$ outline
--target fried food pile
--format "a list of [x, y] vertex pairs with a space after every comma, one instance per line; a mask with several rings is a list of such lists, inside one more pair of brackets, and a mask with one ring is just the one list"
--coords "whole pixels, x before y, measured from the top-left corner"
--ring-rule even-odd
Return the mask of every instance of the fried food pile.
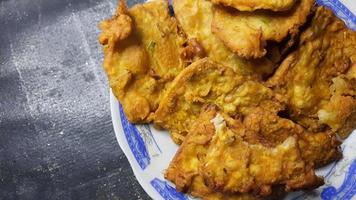
[[350, 30], [327, 8], [315, 5], [314, 0], [274, 0], [270, 1], [254, 0], [173, 0], [173, 15], [166, 0], [155, 0], [128, 8], [121, 0], [114, 16], [100, 24], [102, 32], [99, 39], [104, 51], [104, 66], [113, 92], [120, 102], [129, 121], [133, 123], [153, 123], [156, 127], [169, 130], [172, 138], [180, 147], [165, 173], [165, 178], [176, 185], [177, 190], [206, 200], [248, 200], [281, 199], [287, 192], [301, 190], [312, 190], [323, 184], [323, 178], [316, 175], [315, 170], [341, 158], [339, 137], [346, 138], [356, 127], [356, 32]]

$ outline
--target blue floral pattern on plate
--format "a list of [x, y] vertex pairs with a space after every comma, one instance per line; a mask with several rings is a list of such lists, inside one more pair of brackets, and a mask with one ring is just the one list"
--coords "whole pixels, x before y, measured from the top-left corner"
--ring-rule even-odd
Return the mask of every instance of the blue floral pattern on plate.
[[331, 186], [324, 188], [321, 194], [321, 198], [324, 200], [351, 200], [354, 196], [356, 193], [356, 160], [354, 160], [350, 166], [346, 174], [343, 182], [341, 186], [337, 189], [335, 187]]
[[343, 4], [338, 0], [316, 0], [317, 4], [325, 6], [329, 8], [334, 11], [335, 14], [344, 21], [349, 28], [355, 30], [356, 32], [356, 16]]
[[149, 165], [150, 161], [150, 157], [147, 150], [146, 145], [140, 133], [136, 127], [136, 126], [130, 123], [126, 117], [124, 113], [121, 105], [119, 105], [119, 109], [121, 122], [124, 132], [126, 138], [129, 146], [135, 158], [142, 170], [143, 170]]
[[177, 191], [174, 187], [170, 186], [166, 181], [163, 181], [157, 178], [154, 178], [150, 183], [160, 194], [165, 200], [187, 200], [187, 198], [182, 193], [178, 192]]

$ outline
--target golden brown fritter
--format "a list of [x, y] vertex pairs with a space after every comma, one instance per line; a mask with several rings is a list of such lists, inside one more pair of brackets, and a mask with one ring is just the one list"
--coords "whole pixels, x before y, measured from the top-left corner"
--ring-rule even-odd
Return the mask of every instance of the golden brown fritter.
[[[333, 159], [327, 161], [329, 162], [339, 158], [340, 154], [338, 147], [339, 143], [334, 143], [332, 147], [327, 145], [337, 138], [327, 133], [318, 133], [326, 137], [314, 137], [313, 133], [308, 132], [300, 126], [289, 120], [281, 118], [272, 112], [259, 107], [236, 120], [216, 111], [215, 106], [207, 106], [191, 128], [189, 133], [177, 153], [166, 172], [165, 177], [176, 184], [177, 190], [191, 193], [204, 199], [206, 194], [213, 195], [226, 195], [220, 191], [228, 192], [237, 198], [242, 198], [239, 194], [244, 193], [248, 199], [246, 192], [262, 195], [271, 195], [274, 186], [284, 186], [283, 190], [288, 191], [302, 189], [312, 189], [323, 183], [321, 179], [315, 175], [313, 167], [324, 154], [332, 155]], [[304, 140], [305, 136], [321, 139], [318, 144], [314, 144], [308, 140]], [[326, 152], [314, 151], [314, 150], [315, 145]], [[309, 157], [310, 151], [315, 157]], [[251, 194], [249, 198], [254, 198]], [[211, 191], [219, 191], [214, 193]]]
[[265, 58], [253, 60], [248, 60], [240, 57], [231, 51], [212, 33], [211, 26], [213, 15], [212, 10], [213, 4], [208, 0], [173, 0], [173, 6], [175, 15], [188, 37], [196, 39], [202, 46], [207, 56], [212, 60], [232, 68], [239, 74], [244, 75], [254, 76], [258, 78], [271, 74], [275, 67], [274, 63]]
[[263, 105], [266, 109], [275, 110], [280, 110], [283, 106], [278, 102], [282, 100], [275, 97], [273, 91], [257, 82], [251, 81], [249, 77], [243, 76], [236, 73], [230, 68], [209, 60], [208, 58], [204, 58], [193, 63], [181, 72], [174, 80], [169, 88], [165, 93], [154, 116], [154, 123], [159, 126], [169, 130], [175, 143], [181, 143], [188, 131], [191, 124], [195, 121], [199, 114], [202, 107], [207, 104], [216, 104], [226, 113], [234, 117], [238, 112], [247, 113], [252, 106]]
[[262, 9], [264, 9], [276, 11], [284, 11], [289, 9], [293, 6], [296, 1], [297, 0], [210, 0], [215, 4], [223, 4], [221, 5], [232, 7], [240, 11], [252, 11]]
[[[208, 185], [212, 188], [226, 192], [237, 192], [242, 193], [253, 192], [263, 196], [271, 194], [273, 185], [285, 185], [285, 190], [288, 191], [307, 188], [313, 188], [318, 186], [323, 183], [321, 179], [316, 176], [310, 166], [306, 166], [301, 154], [301, 150], [299, 149], [297, 136], [290, 136], [282, 142], [273, 147], [257, 143], [250, 143], [245, 139], [246, 135], [251, 134], [249, 128], [245, 128], [242, 124], [238, 126], [237, 130], [228, 129], [224, 124], [217, 130], [211, 140], [204, 160], [202, 164], [201, 171]], [[287, 127], [289, 131], [291, 127]]]
[[266, 10], [260, 10], [252, 12], [243, 12], [233, 9], [220, 6], [215, 6], [213, 10], [212, 31], [216, 37], [220, 39], [228, 48], [240, 56], [248, 58], [258, 58], [264, 56], [267, 51], [265, 48], [267, 41], [275, 41], [280, 42], [289, 35], [293, 36], [297, 34], [300, 26], [304, 24], [311, 9], [314, 3], [314, 0], [300, 0], [290, 10], [282, 12], [274, 12]]
[[168, 2], [164, 0], [157, 0], [142, 4], [138, 4], [128, 10], [125, 1], [121, 1], [114, 16], [110, 19], [103, 21], [100, 25], [102, 32], [99, 38], [100, 43], [103, 45], [104, 55], [104, 67], [109, 79], [110, 85], [115, 95], [119, 100], [128, 119], [132, 122], [149, 122], [151, 119], [151, 115], [157, 108], [162, 92], [173, 79], [183, 68], [189, 64], [196, 48], [190, 47], [185, 47], [188, 43], [186, 37], [181, 31], [176, 20], [169, 15], [168, 6]]
[[278, 92], [286, 96], [289, 106], [290, 117], [302, 125], [314, 131], [322, 130], [326, 125], [338, 133], [345, 138], [356, 126], [356, 32], [348, 29], [343, 22], [335, 17], [331, 11], [323, 7], [319, 6], [309, 28], [301, 35], [300, 43], [297, 50], [289, 55], [282, 63], [280, 67], [272, 78], [268, 82]]
[[214, 118], [217, 113], [215, 107], [208, 106], [206, 109], [195, 122], [192, 134], [189, 135], [180, 147], [169, 167], [165, 173], [165, 178], [171, 181], [175, 184], [178, 191], [187, 192], [196, 197], [200, 197], [204, 200], [258, 200], [260, 199], [249, 194], [225, 194], [215, 191], [207, 186], [203, 178], [199, 173], [200, 161], [205, 155], [207, 151], [205, 144], [209, 142], [215, 133], [215, 127], [210, 121]]

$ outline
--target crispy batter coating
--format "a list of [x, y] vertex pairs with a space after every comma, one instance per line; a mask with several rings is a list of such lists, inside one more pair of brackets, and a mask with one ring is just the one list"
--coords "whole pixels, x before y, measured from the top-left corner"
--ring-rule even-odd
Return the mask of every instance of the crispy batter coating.
[[211, 140], [208, 148], [207, 153], [201, 168], [202, 173], [208, 185], [212, 188], [226, 192], [235, 192], [246, 193], [252, 190], [260, 195], [268, 195], [271, 193], [272, 185], [276, 185], [285, 184], [286, 191], [317, 186], [322, 183], [315, 175], [311, 169], [307, 169], [301, 155], [296, 138], [292, 136], [289, 137], [280, 144], [274, 147], [270, 147], [259, 144], [250, 144], [242, 137], [249, 132], [242, 127], [235, 132], [222, 125], [221, 129], [216, 131], [216, 133]]
[[276, 11], [284, 11], [289, 9], [293, 6], [296, 1], [297, 0], [210, 0], [215, 4], [223, 4], [221, 5], [232, 7], [238, 9], [236, 10], [245, 11], [252, 11], [260, 9], [264, 9]]
[[[322, 179], [316, 176], [313, 167], [324, 154], [333, 154], [333, 160], [340, 158], [339, 143], [335, 143], [330, 149], [327, 144], [336, 139], [334, 135], [326, 133], [318, 133], [325, 136], [317, 145], [303, 138], [307, 136], [316, 139], [322, 139], [289, 120], [281, 118], [272, 112], [259, 108], [238, 119], [233, 119], [222, 113], [217, 112], [214, 106], [209, 106], [198, 118], [177, 153], [166, 172], [165, 177], [174, 183], [179, 191], [187, 191], [204, 199], [204, 194], [211, 194], [211, 191], [221, 191], [235, 194], [236, 198], [242, 193], [248, 192], [264, 196], [271, 195], [275, 186], [282, 187], [284, 191], [304, 189], [312, 189], [319, 186], [323, 183]], [[315, 145], [326, 152], [315, 151]], [[316, 156], [309, 160], [309, 152]]]
[[251, 81], [249, 77], [239, 75], [230, 68], [209, 60], [208, 58], [204, 58], [193, 63], [185, 69], [175, 78], [170, 87], [164, 95], [154, 116], [154, 123], [160, 127], [168, 129], [176, 143], [181, 143], [188, 131], [191, 124], [195, 121], [199, 114], [202, 107], [207, 104], [216, 104], [226, 113], [232, 116], [236, 115], [238, 112], [247, 113], [252, 106], [262, 105], [271, 110], [280, 110], [283, 106], [278, 102], [283, 100], [277, 98], [270, 89], [257, 82]]
[[206, 185], [203, 176], [199, 175], [200, 161], [206, 155], [207, 151], [205, 144], [209, 142], [215, 133], [215, 126], [210, 122], [216, 114], [216, 109], [213, 107], [207, 107], [207, 110], [200, 115], [200, 116], [195, 122], [192, 134], [188, 136], [179, 149], [169, 167], [165, 173], [165, 178], [171, 181], [175, 184], [178, 191], [184, 192], [188, 192], [194, 196], [202, 198], [204, 200], [258, 200], [260, 199], [249, 194], [225, 194], [221, 192], [215, 191]]
[[279, 116], [279, 115], [283, 116], [280, 111], [276, 112], [261, 106], [260, 107], [256, 107], [251, 111], [244, 115], [243, 123], [249, 134], [245, 134], [245, 138], [249, 143], [256, 144], [263, 144], [267, 146], [275, 146], [284, 142], [291, 136], [298, 136], [298, 144], [300, 149], [302, 149], [302, 156], [304, 160], [312, 166], [320, 167], [338, 159], [341, 158], [341, 153], [339, 147], [340, 143], [333, 132], [329, 131], [319, 132], [313, 133], [301, 126], [288, 119]]
[[103, 45], [104, 55], [104, 67], [109, 79], [110, 85], [115, 95], [119, 100], [122, 105], [127, 118], [132, 122], [149, 122], [151, 119], [151, 115], [157, 108], [162, 92], [178, 73], [191, 61], [196, 49], [188, 44], [186, 48], [188, 41], [180, 29], [176, 20], [169, 15], [168, 6], [168, 2], [163, 0], [157, 0], [142, 4], [138, 4], [128, 10], [125, 1], [121, 1], [114, 16], [110, 19], [103, 21], [100, 25], [102, 32], [99, 38], [100, 43]]
[[213, 4], [208, 0], [173, 0], [173, 6], [176, 18], [177, 18], [183, 29], [189, 38], [195, 38], [202, 46], [207, 56], [214, 61], [233, 68], [238, 74], [245, 75], [256, 76], [257, 78], [261, 78], [261, 76], [267, 76], [273, 72], [275, 67], [274, 63], [265, 58], [249, 60], [240, 57], [231, 51], [212, 33], [211, 26], [213, 15], [212, 10]]
[[304, 24], [311, 9], [314, 3], [314, 0], [300, 0], [295, 4], [291, 10], [280, 12], [274, 12], [266, 10], [260, 10], [252, 12], [243, 12], [233, 9], [220, 6], [215, 6], [213, 10], [212, 31], [228, 48], [240, 56], [248, 58], [258, 58], [264, 56], [268, 50], [265, 49], [266, 41], [275, 41], [280, 42], [289, 35], [293, 36], [297, 34], [300, 26]]
[[356, 128], [356, 32], [348, 29], [343, 22], [335, 17], [331, 11], [323, 7], [319, 7], [308, 29], [302, 33], [298, 49], [287, 57], [282, 63], [280, 67], [272, 78], [268, 82], [278, 92], [285, 95], [288, 100], [289, 106], [290, 117], [302, 125], [314, 131], [322, 130], [325, 126], [329, 127], [343, 137], [345, 137]]

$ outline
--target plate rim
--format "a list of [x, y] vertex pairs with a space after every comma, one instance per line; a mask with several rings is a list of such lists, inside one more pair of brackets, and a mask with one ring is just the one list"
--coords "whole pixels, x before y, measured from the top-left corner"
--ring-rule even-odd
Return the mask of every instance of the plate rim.
[[127, 146], [128, 146], [127, 141], [123, 136], [123, 131], [124, 131], [120, 125], [121, 125], [120, 120], [121, 118], [119, 114], [119, 110], [118, 107], [119, 103], [112, 91], [111, 87], [110, 90], [110, 109], [113, 127], [114, 129], [116, 139], [119, 145], [130, 165], [135, 177], [139, 183], [139, 184], [149, 196], [153, 199], [159, 199], [166, 200], [154, 190], [150, 184], [147, 184], [143, 177], [140, 175], [142, 170], [141, 169], [135, 159], [131, 151]]

